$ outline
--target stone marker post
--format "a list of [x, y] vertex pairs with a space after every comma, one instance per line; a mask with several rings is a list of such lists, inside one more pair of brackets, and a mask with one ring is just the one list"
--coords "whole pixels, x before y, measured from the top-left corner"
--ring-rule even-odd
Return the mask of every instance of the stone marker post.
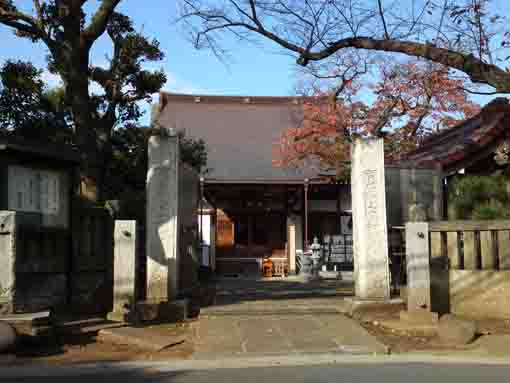
[[137, 230], [136, 221], [132, 220], [115, 220], [114, 241], [114, 310], [111, 316], [115, 319], [125, 319], [125, 312], [132, 309], [136, 298], [136, 277], [137, 255], [136, 251], [137, 247]]
[[161, 129], [161, 135], [150, 137], [148, 146], [147, 203], [147, 241], [146, 245], [147, 261], [147, 300], [156, 303], [175, 299], [178, 292], [179, 265], [178, 252], [179, 247], [178, 240], [179, 227], [178, 218], [179, 160], [179, 139], [175, 133], [165, 129]]
[[16, 243], [16, 231], [17, 227], [16, 218], [16, 213], [12, 211], [0, 211], [0, 314], [5, 313], [10, 313], [13, 307], [15, 280]]
[[355, 283], [355, 290], [356, 298], [364, 300], [385, 300], [390, 299], [389, 266], [387, 230], [384, 159], [383, 139], [357, 139], [353, 144], [351, 157], [352, 163], [351, 179], [354, 251]]
[[431, 310], [431, 286], [430, 271], [429, 248], [429, 232], [428, 223], [424, 222], [409, 222], [405, 224], [406, 242], [406, 257], [407, 279], [407, 310], [414, 311], [424, 309]]

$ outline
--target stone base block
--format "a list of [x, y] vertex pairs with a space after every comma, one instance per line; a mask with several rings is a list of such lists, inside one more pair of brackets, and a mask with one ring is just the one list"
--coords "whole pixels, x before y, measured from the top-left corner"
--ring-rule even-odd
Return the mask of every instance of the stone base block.
[[439, 322], [439, 317], [438, 313], [428, 311], [424, 309], [414, 309], [416, 310], [402, 311], [400, 313], [400, 320], [411, 324], [422, 325], [437, 325]]
[[0, 353], [6, 351], [10, 348], [13, 347], [16, 341], [16, 332], [14, 328], [9, 324], [5, 322], [0, 322]]
[[107, 319], [110, 320], [114, 321], [127, 322], [131, 320], [130, 315], [131, 313], [132, 315], [132, 309], [130, 304], [126, 301], [127, 302], [118, 302], [114, 303], [113, 310], [113, 311], [107, 314]]
[[181, 299], [181, 300], [158, 302], [149, 302], [151, 301], [139, 302], [136, 304], [135, 317], [138, 322], [163, 322], [172, 323], [184, 321], [188, 318], [188, 308], [189, 304], [187, 299]]
[[403, 301], [398, 298], [386, 300], [380, 299], [382, 300], [373, 300], [359, 299], [355, 297], [353, 298], [345, 298], [346, 306], [348, 309], [346, 313], [352, 316], [359, 310], [363, 310], [376, 309], [379, 307], [384, 307], [388, 305], [402, 305]]
[[438, 329], [438, 324], [418, 324], [400, 320], [395, 319], [391, 320], [384, 320], [379, 323], [386, 328], [401, 332], [405, 332], [412, 333], [418, 335], [429, 336], [433, 336], [437, 335]]
[[14, 328], [18, 336], [24, 339], [44, 337], [52, 337], [54, 334], [52, 319], [49, 311], [26, 314], [13, 314], [0, 316], [0, 323], [7, 323]]
[[340, 273], [336, 271], [319, 271], [319, 277], [323, 279], [338, 279], [340, 275]]
[[151, 352], [158, 352], [183, 343], [187, 340], [184, 335], [177, 336], [171, 332], [165, 334], [161, 332], [155, 333], [146, 328], [124, 327], [101, 329], [98, 334], [99, 339], [105, 342], [121, 345], [133, 346], [137, 349], [144, 350]]
[[458, 345], [464, 345], [469, 343], [475, 339], [477, 329], [477, 325], [474, 321], [463, 319], [452, 314], [446, 314], [441, 317], [439, 324], [438, 334], [441, 341], [447, 344]]

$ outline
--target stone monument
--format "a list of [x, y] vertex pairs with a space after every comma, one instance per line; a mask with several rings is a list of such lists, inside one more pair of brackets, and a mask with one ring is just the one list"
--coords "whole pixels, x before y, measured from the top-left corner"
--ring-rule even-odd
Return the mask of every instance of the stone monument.
[[351, 154], [352, 166], [351, 176], [353, 227], [355, 284], [356, 299], [367, 300], [386, 300], [390, 299], [389, 267], [385, 186], [384, 152], [383, 139], [370, 138], [368, 139], [356, 139], [353, 145]]
[[147, 241], [146, 245], [147, 261], [147, 301], [155, 303], [175, 299], [178, 293], [179, 277], [178, 236], [179, 232], [178, 211], [179, 175], [179, 140], [177, 134], [172, 130], [162, 129], [159, 135], [150, 136], [148, 147], [147, 201]]

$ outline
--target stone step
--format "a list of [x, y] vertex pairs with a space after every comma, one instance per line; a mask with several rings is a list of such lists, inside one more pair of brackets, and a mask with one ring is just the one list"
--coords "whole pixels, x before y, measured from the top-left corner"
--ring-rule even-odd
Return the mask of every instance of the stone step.
[[113, 328], [119, 327], [123, 325], [121, 322], [110, 321], [100, 317], [98, 318], [75, 319], [65, 320], [60, 320], [55, 323], [55, 329], [58, 334], [63, 335], [93, 335], [97, 334], [100, 330], [104, 329]]

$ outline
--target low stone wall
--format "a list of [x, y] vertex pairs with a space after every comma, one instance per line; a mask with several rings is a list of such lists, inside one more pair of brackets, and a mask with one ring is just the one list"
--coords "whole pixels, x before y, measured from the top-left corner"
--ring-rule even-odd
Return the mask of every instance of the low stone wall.
[[487, 318], [510, 319], [510, 270], [501, 271], [465, 270], [450, 270], [449, 286], [451, 311], [453, 313], [474, 318]]

